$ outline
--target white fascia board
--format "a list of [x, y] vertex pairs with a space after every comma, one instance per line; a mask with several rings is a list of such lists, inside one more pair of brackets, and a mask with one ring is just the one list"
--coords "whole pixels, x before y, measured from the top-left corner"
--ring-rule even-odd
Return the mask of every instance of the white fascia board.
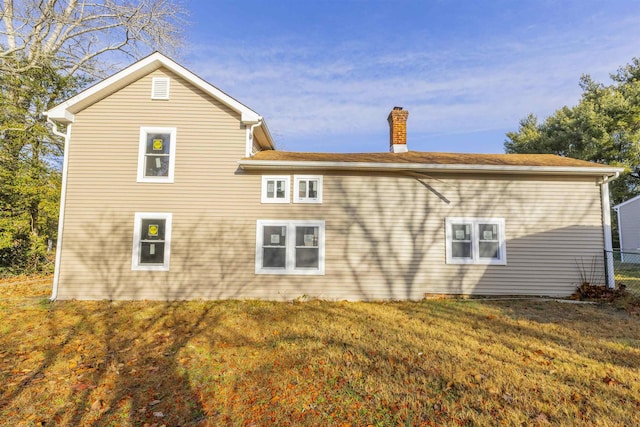
[[223, 103], [241, 115], [241, 120], [244, 124], [257, 122], [263, 119], [260, 115], [246, 106], [207, 82], [182, 66], [160, 53], [156, 52], [89, 88], [50, 110], [46, 113], [51, 119], [66, 123], [73, 121], [73, 116], [69, 117], [67, 113], [74, 113], [74, 106], [83, 108], [117, 90], [129, 83], [161, 67], [165, 67], [174, 73], [179, 75], [189, 82]]
[[264, 119], [262, 119], [262, 122], [260, 128], [264, 134], [269, 144], [269, 148], [274, 149], [275, 149], [275, 144], [270, 132], [270, 131]]
[[565, 174], [575, 175], [608, 176], [624, 171], [622, 168], [563, 167], [553, 166], [531, 166], [497, 165], [457, 164], [438, 164], [404, 163], [356, 162], [333, 162], [311, 161], [286, 161], [264, 160], [241, 160], [237, 163], [244, 169], [276, 169], [280, 168], [308, 170], [313, 169], [365, 170], [379, 170], [432, 171], [466, 173], [482, 172], [505, 173]]
[[614, 207], [612, 208], [617, 210], [621, 207], [628, 204], [637, 201], [639, 198], [640, 200], [640, 195], [637, 196], [619, 204], [614, 206]]

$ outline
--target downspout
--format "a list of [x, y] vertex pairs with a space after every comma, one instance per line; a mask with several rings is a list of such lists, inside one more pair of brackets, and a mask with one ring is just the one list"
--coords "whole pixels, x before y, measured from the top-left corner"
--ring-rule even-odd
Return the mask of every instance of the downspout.
[[70, 138], [72, 125], [68, 123], [65, 134], [58, 131], [57, 124], [47, 117], [47, 123], [51, 125], [52, 132], [57, 136], [64, 138], [65, 143], [62, 175], [61, 190], [58, 232], [56, 247], [56, 252], [53, 283], [52, 294], [49, 301], [54, 301], [57, 299], [58, 291], [58, 286], [60, 274], [61, 253], [63, 233], [66, 198], [66, 189], [68, 165], [69, 142]]
[[253, 153], [252, 152], [253, 143], [254, 131], [255, 127], [260, 126], [262, 123], [262, 118], [260, 118], [258, 122], [254, 124], [247, 128], [247, 137], [246, 144], [245, 157], [251, 157]]
[[613, 249], [612, 245], [610, 203], [608, 183], [618, 178], [620, 173], [616, 171], [615, 175], [604, 177], [602, 181], [599, 183], [601, 188], [601, 198], [602, 218], [604, 243], [606, 274], [606, 286], [611, 289], [615, 288], [615, 277], [613, 259]]

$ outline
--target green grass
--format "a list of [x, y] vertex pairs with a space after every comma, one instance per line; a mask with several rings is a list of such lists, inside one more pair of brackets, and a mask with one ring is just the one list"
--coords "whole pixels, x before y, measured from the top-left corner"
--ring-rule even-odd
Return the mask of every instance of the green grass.
[[640, 263], [623, 263], [617, 260], [614, 267], [615, 275], [615, 280], [617, 284], [624, 284], [628, 290], [636, 295], [640, 295]]
[[0, 425], [52, 425], [138, 426], [151, 425], [331, 425], [341, 426], [454, 425], [640, 425], [640, 316], [609, 305], [579, 305], [540, 301], [441, 301], [370, 303], [323, 302], [285, 303], [246, 301], [158, 303], [154, 302], [60, 302], [44, 305], [40, 302], [49, 290], [50, 277], [0, 284], [0, 326]]

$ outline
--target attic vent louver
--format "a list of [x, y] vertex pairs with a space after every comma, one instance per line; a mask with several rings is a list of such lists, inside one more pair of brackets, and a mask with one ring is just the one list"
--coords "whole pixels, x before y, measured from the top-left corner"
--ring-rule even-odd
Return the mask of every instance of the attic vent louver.
[[152, 99], [169, 99], [169, 95], [170, 79], [168, 78], [161, 78], [157, 77], [152, 79]]

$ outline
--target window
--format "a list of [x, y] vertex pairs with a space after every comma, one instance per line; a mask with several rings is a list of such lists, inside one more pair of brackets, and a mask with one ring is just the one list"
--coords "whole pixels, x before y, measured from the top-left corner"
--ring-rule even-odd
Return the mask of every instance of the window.
[[258, 220], [256, 235], [256, 263], [255, 270], [256, 274], [285, 274], [324, 275], [324, 233], [325, 225], [324, 221], [294, 221], [272, 220]]
[[152, 80], [152, 99], [168, 100], [169, 98], [170, 79], [165, 77], [153, 77]]
[[169, 266], [171, 231], [172, 213], [135, 213], [135, 219], [132, 264], [132, 270], [150, 270], [169, 271]]
[[145, 127], [141, 127], [140, 132], [139, 158], [138, 169], [138, 182], [160, 182], [173, 183], [174, 177], [176, 128]]
[[262, 190], [261, 203], [289, 203], [290, 199], [290, 176], [262, 176]]
[[294, 203], [322, 203], [322, 176], [312, 176], [296, 175], [294, 178]]
[[505, 220], [500, 218], [446, 218], [446, 263], [451, 264], [491, 264], [506, 265]]

